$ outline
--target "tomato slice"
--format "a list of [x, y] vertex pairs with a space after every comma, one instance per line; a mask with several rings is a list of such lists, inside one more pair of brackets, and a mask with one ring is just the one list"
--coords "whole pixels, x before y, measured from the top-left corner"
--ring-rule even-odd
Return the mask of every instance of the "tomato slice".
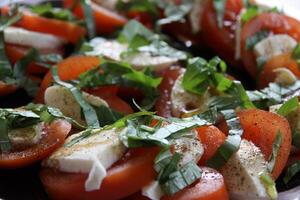
[[[272, 146], [275, 140], [277, 133], [281, 132], [282, 140], [278, 153], [274, 168], [272, 172], [272, 177], [276, 180], [281, 173], [285, 166], [287, 162], [291, 149], [291, 130], [288, 121], [284, 118], [274, 113], [256, 109], [251, 109], [247, 110], [243, 110], [238, 113], [240, 120], [241, 125], [244, 131], [243, 138], [253, 142], [256, 146], [260, 148], [266, 160], [270, 158], [272, 151]], [[219, 127], [223, 127], [220, 129], [225, 133], [227, 133], [227, 126], [223, 124]]]
[[126, 197], [139, 191], [144, 186], [151, 182], [155, 177], [155, 173], [153, 166], [154, 159], [158, 152], [158, 148], [142, 148], [140, 149], [130, 150], [121, 160], [109, 169], [106, 177], [103, 181], [99, 190], [89, 192], [85, 192], [84, 185], [87, 178], [87, 174], [66, 173], [47, 168], [42, 169], [40, 174], [41, 180], [45, 188], [51, 199], [60, 200], [66, 200], [87, 199], [91, 200], [96, 199], [114, 200]]
[[[8, 44], [5, 44], [5, 51], [8, 58], [13, 65], [19, 60], [27, 54], [30, 49], [31, 48], [27, 47], [6, 43]], [[48, 69], [35, 63], [33, 63], [29, 65], [27, 71], [30, 74], [43, 74], [47, 72], [48, 70]], [[46, 49], [41, 51], [39, 51], [43, 54], [56, 54], [63, 55], [63, 53], [61, 50], [51, 49]]]
[[24, 167], [34, 163], [45, 158], [51, 154], [52, 152], [63, 144], [65, 139], [69, 133], [71, 129], [71, 124], [66, 121], [62, 120], [57, 120], [48, 125], [45, 126], [45, 134], [43, 134], [42, 138], [39, 143], [31, 147], [21, 151], [17, 151], [8, 153], [0, 153], [0, 168], [4, 168], [8, 169]]
[[217, 199], [228, 200], [229, 198], [228, 193], [226, 188], [224, 179], [222, 175], [220, 173], [213, 169], [205, 167], [201, 167], [202, 171], [202, 175], [200, 179], [195, 184], [180, 191], [173, 196], [169, 197], [163, 197], [162, 200], [219, 200]]
[[282, 68], [286, 68], [290, 70], [293, 74], [299, 78], [300, 78], [300, 72], [297, 61], [292, 57], [292, 53], [284, 53], [286, 54], [279, 55], [274, 57], [265, 63], [262, 70], [259, 75], [258, 86], [259, 88], [263, 88], [267, 86], [268, 86], [269, 83], [274, 81], [276, 77], [276, 73], [274, 71], [275, 69]]
[[[21, 20], [18, 21], [15, 25], [23, 28], [29, 30], [38, 32], [51, 34], [59, 37], [64, 39], [69, 42], [76, 44], [79, 40], [80, 39], [85, 36], [86, 32], [86, 30], [82, 27], [73, 23], [59, 20], [55, 19], [50, 19], [33, 14], [28, 11], [23, 11], [22, 14], [23, 14]], [[1, 10], [2, 14], [6, 15], [9, 11], [9, 7], [2, 7]]]
[[201, 24], [202, 28], [202, 33], [203, 41], [205, 41], [207, 45], [220, 55], [224, 59], [231, 64], [235, 66], [239, 66], [241, 64], [235, 60], [235, 32], [238, 16], [243, 7], [243, 0], [227, 0], [226, 5], [224, 17], [224, 23], [222, 28], [219, 28], [218, 25], [216, 12], [213, 5], [213, 0], [209, 0], [203, 10], [204, 10]]
[[243, 27], [241, 35], [241, 39], [242, 57], [245, 68], [252, 77], [255, 78], [257, 74], [257, 68], [256, 59], [253, 50], [247, 50], [245, 46], [247, 38], [251, 37], [256, 33], [263, 30], [267, 30], [275, 34], [286, 34], [292, 37], [300, 43], [300, 22], [290, 17], [277, 13], [263, 13], [246, 23]]
[[[104, 8], [100, 6], [95, 3], [91, 2], [91, 5], [94, 16], [96, 26], [96, 30], [98, 34], [108, 34], [112, 33], [119, 27], [121, 27], [126, 24], [127, 20], [127, 19], [120, 15]], [[67, 8], [72, 8], [75, 4], [74, 10], [73, 10], [75, 15], [80, 18], [84, 18], [84, 14], [78, 0], [64, 0], [64, 7]]]
[[[60, 79], [64, 81], [76, 79], [80, 74], [85, 72], [99, 65], [101, 63], [100, 62], [99, 58], [90, 56], [73, 56], [64, 60], [57, 64], [58, 68], [58, 72]], [[52, 75], [50, 71], [49, 71], [44, 78], [41, 84], [39, 91], [35, 100], [35, 101], [39, 103], [43, 103], [44, 101], [44, 94], [46, 89], [51, 85], [52, 81]]]
[[112, 86], [102, 86], [94, 89], [90, 89], [86, 90], [87, 92], [91, 94], [99, 97], [106, 101], [113, 110], [118, 112], [120, 113], [129, 114], [133, 113], [131, 106], [130, 106], [124, 101], [120, 98], [118, 96], [119, 86], [114, 86], [114, 85]]
[[178, 66], [173, 66], [171, 67], [166, 69], [161, 72], [160, 71], [159, 77], [160, 75], [163, 79], [158, 88], [160, 94], [155, 105], [155, 111], [156, 109], [158, 115], [160, 116], [167, 117], [171, 117], [172, 115], [171, 100], [170, 102], [171, 93], [172, 89], [177, 78], [183, 73], [184, 73], [183, 69]]
[[3, 83], [5, 82], [0, 81], [0, 96], [4, 96], [12, 93], [16, 91], [17, 87], [14, 85], [10, 85]]
[[218, 149], [224, 142], [227, 136], [216, 127], [214, 126], [203, 126], [198, 128], [197, 129], [198, 135], [200, 139], [204, 149], [204, 153], [201, 158], [198, 164], [202, 165], [206, 165], [205, 164], [208, 160], [210, 158], [215, 154]]

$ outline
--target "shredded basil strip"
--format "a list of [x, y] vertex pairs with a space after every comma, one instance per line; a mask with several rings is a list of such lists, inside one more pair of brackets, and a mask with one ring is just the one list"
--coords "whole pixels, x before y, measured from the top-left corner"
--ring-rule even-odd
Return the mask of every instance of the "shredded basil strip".
[[300, 162], [299, 160], [287, 168], [286, 173], [285, 171], [285, 175], [283, 179], [283, 180], [285, 184], [288, 184], [293, 177], [300, 172]]
[[266, 189], [267, 193], [272, 200], [273, 200], [277, 199], [278, 195], [276, 188], [276, 185], [271, 176], [268, 172], [262, 172], [259, 174], [259, 178], [261, 182], [264, 186]]
[[245, 23], [249, 21], [260, 13], [260, 11], [258, 7], [259, 6], [253, 5], [249, 6], [246, 10], [246, 11], [241, 17], [242, 22]]
[[276, 160], [277, 160], [278, 153], [280, 146], [282, 142], [282, 135], [280, 131], [278, 130], [277, 134], [276, 135], [275, 140], [272, 146], [272, 153], [270, 157], [268, 163], [268, 167], [267, 165], [269, 172], [272, 172], [274, 168]]
[[1, 152], [8, 152], [11, 148], [10, 139], [9, 141], [8, 132], [8, 124], [7, 120], [3, 117], [0, 117], [0, 146]]
[[284, 116], [284, 117], [288, 115], [292, 112], [296, 110], [299, 106], [299, 102], [298, 97], [294, 97], [292, 98], [287, 101], [277, 110], [277, 114]]
[[76, 18], [70, 10], [66, 9], [59, 8], [55, 8], [49, 3], [45, 3], [47, 4], [40, 4], [32, 6], [29, 7], [30, 11], [38, 15], [46, 18], [62, 20], [63, 21], [67, 21], [76, 23], [77, 22]]
[[91, 39], [95, 37], [96, 35], [96, 29], [94, 16], [93, 12], [94, 13], [92, 9], [90, 0], [80, 0], [80, 3], [82, 7], [84, 14], [85, 18], [85, 22], [88, 32], [89, 38]]
[[298, 69], [300, 70], [300, 44], [297, 44], [292, 53], [292, 57], [297, 61], [298, 65]]
[[241, 137], [243, 133], [243, 130], [240, 124], [240, 123], [239, 119], [234, 110], [223, 110], [225, 111], [221, 111], [226, 121], [229, 131], [228, 135], [225, 141], [224, 142], [218, 149], [214, 156], [207, 161], [207, 166], [217, 169], [219, 169], [227, 163], [227, 162], [233, 154], [239, 150], [239, 148], [241, 141]]
[[185, 22], [185, 16], [191, 11], [193, 4], [193, 0], [182, 0], [180, 4], [178, 5], [172, 2], [166, 2], [163, 1], [157, 4], [160, 8], [164, 9], [164, 12], [165, 18], [160, 19], [156, 22], [158, 26], [164, 25], [167, 24], [174, 22]]
[[247, 38], [246, 41], [246, 50], [252, 50], [255, 46], [258, 43], [262, 40], [268, 37], [270, 33], [268, 30], [263, 30], [258, 32], [257, 32], [253, 35]]
[[294, 84], [287, 86], [282, 86], [277, 83], [270, 83], [269, 86], [261, 90], [249, 91], [247, 91], [247, 94], [255, 106], [261, 109], [268, 109], [270, 106], [282, 103], [286, 100], [300, 95], [300, 82], [299, 80], [294, 83]]
[[83, 111], [84, 117], [86, 121], [88, 127], [93, 128], [99, 128], [100, 126], [98, 119], [97, 114], [94, 108], [83, 99], [81, 91], [77, 88], [71, 84], [61, 81], [58, 75], [57, 68], [55, 65], [51, 70], [54, 82], [59, 85], [64, 87], [70, 90], [70, 91], [76, 100], [78, 104], [79, 104]]
[[223, 23], [225, 12], [227, 0], [213, 0], [213, 6], [216, 12], [217, 23], [219, 28], [221, 29], [223, 27]]
[[227, 67], [224, 61], [222, 61], [219, 57], [215, 57], [208, 62], [204, 59], [200, 57], [196, 57], [188, 60], [188, 64], [187, 69], [183, 77], [182, 86], [187, 91], [198, 95], [202, 95], [208, 90], [209, 86], [213, 86], [217, 88], [217, 90], [223, 92], [230, 88], [232, 84], [232, 81], [226, 78], [223, 74], [226, 70]]

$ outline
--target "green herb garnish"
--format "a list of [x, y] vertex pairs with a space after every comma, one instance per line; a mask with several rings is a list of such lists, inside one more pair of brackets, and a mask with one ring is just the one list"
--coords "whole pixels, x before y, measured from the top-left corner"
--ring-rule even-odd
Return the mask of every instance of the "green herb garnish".
[[277, 160], [278, 153], [280, 146], [282, 142], [282, 135], [280, 131], [278, 131], [276, 135], [275, 140], [272, 146], [272, 153], [269, 159], [268, 164], [268, 168], [269, 172], [272, 172], [274, 168], [276, 160]]
[[247, 38], [246, 41], [246, 47], [245, 45], [246, 50], [252, 50], [256, 44], [260, 42], [262, 40], [266, 38], [270, 35], [270, 32], [266, 30], [262, 30], [262, 31], [257, 32], [253, 35]]

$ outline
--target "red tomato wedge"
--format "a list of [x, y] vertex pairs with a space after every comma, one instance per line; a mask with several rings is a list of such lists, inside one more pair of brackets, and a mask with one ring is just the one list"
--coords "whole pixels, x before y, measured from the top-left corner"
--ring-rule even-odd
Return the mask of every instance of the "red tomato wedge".
[[213, 1], [209, 0], [203, 10], [204, 10], [201, 23], [202, 29], [202, 33], [203, 41], [205, 41], [207, 45], [211, 48], [223, 58], [228, 62], [236, 66], [241, 64], [235, 60], [235, 28], [237, 22], [238, 16], [243, 7], [243, 0], [227, 0], [226, 5], [224, 17], [224, 23], [222, 28], [219, 28], [218, 25], [216, 12], [213, 5]]
[[[8, 58], [13, 65], [19, 60], [27, 54], [27, 53], [30, 49], [31, 48], [12, 44], [11, 44], [5, 44], [5, 51]], [[37, 64], [33, 63], [29, 65], [28, 68], [27, 72], [30, 74], [42, 74], [47, 72], [48, 70], [47, 68], [40, 66]], [[63, 53], [61, 50], [51, 49], [47, 49], [39, 52], [47, 54], [58, 54], [63, 55]]]
[[205, 167], [201, 167], [202, 171], [202, 175], [200, 179], [194, 184], [178, 192], [173, 196], [169, 197], [163, 197], [162, 200], [227, 200], [229, 199], [228, 194], [223, 176], [220, 173], [213, 169]]
[[[276, 114], [269, 112], [261, 110], [255, 109], [250, 109], [248, 110], [243, 110], [238, 113], [242, 127], [244, 131], [243, 138], [253, 142], [256, 146], [260, 148], [266, 160], [270, 158], [272, 151], [272, 146], [275, 140], [277, 133], [280, 132], [282, 137], [282, 141], [280, 146], [275, 164], [272, 174], [273, 178], [276, 180], [284, 168], [287, 162], [291, 149], [291, 130], [288, 121], [284, 118]], [[227, 133], [227, 129], [226, 125], [222, 124], [222, 131]]]
[[[50, 19], [33, 14], [28, 11], [23, 11], [22, 14], [23, 14], [21, 20], [20, 20], [14, 25], [29, 30], [44, 33], [51, 34], [64, 39], [69, 42], [76, 44], [81, 38], [85, 36], [86, 32], [85, 28], [82, 27], [73, 23], [59, 20], [55, 19]], [[9, 11], [9, 7], [2, 7], [1, 10], [2, 14], [6, 15]]]
[[126, 197], [139, 191], [144, 186], [151, 182], [156, 176], [153, 166], [154, 159], [158, 152], [158, 148], [146, 148], [144, 149], [139, 149], [131, 150], [117, 163], [109, 169], [106, 177], [103, 181], [99, 190], [89, 192], [85, 192], [84, 185], [87, 178], [87, 174], [80, 174], [59, 172], [49, 168], [42, 169], [40, 174], [41, 180], [45, 188], [51, 199], [58, 200], [75, 200], [79, 199], [95, 200], [101, 199], [106, 200], [117, 200]]
[[[80, 74], [85, 72], [93, 68], [99, 66], [100, 62], [99, 58], [90, 56], [74, 56], [68, 58], [57, 64], [58, 68], [58, 74], [61, 80], [65, 81], [70, 80], [77, 79]], [[44, 78], [41, 84], [39, 91], [35, 100], [35, 101], [39, 103], [43, 103], [44, 101], [44, 93], [47, 88], [51, 85], [52, 81], [52, 76], [51, 72], [48, 72]]]
[[292, 53], [284, 53], [286, 54], [279, 55], [274, 57], [265, 63], [262, 70], [259, 75], [258, 86], [259, 88], [263, 88], [267, 86], [268, 86], [269, 83], [274, 81], [276, 77], [276, 73], [277, 72], [273, 71], [279, 68], [286, 68], [290, 70], [293, 74], [299, 78], [300, 78], [300, 72], [298, 64], [296, 60], [292, 58]]
[[208, 159], [212, 157], [216, 152], [218, 149], [224, 142], [227, 136], [216, 127], [214, 126], [203, 126], [198, 128], [197, 129], [198, 135], [200, 139], [204, 149], [204, 153], [201, 158], [198, 164], [202, 165], [204, 166]]
[[172, 89], [177, 78], [183, 73], [184, 73], [183, 69], [178, 66], [174, 66], [164, 70], [159, 74], [163, 79], [158, 88], [159, 90], [160, 96], [159, 96], [155, 105], [155, 111], [156, 109], [158, 115], [160, 116], [167, 117], [171, 117], [172, 115], [171, 102], [170, 100], [171, 94]]
[[[91, 5], [94, 16], [97, 34], [108, 34], [112, 33], [119, 27], [121, 27], [126, 24], [127, 20], [127, 19], [120, 15], [111, 11], [100, 6], [95, 3], [91, 2]], [[72, 8], [74, 5], [74, 14], [81, 19], [84, 18], [84, 14], [78, 0], [64, 0], [64, 7], [67, 8]]]
[[86, 92], [99, 97], [106, 101], [113, 110], [118, 112], [120, 113], [129, 114], [133, 113], [133, 109], [124, 101], [118, 97], [118, 92], [120, 88], [119, 86], [114, 86], [104, 86], [93, 89], [90, 89], [86, 90]]
[[15, 85], [10, 85], [3, 83], [5, 82], [0, 81], [0, 96], [4, 96], [12, 93], [16, 91], [16, 89], [17, 89]]
[[[272, 32], [274, 34], [286, 34], [292, 37], [297, 41], [300, 42], [300, 22], [290, 17], [277, 13], [263, 13], [247, 22], [242, 29], [241, 38], [242, 57], [245, 68], [252, 77], [255, 78], [257, 74], [257, 68], [256, 59], [253, 50], [247, 50], [245, 45], [247, 38], [251, 37], [256, 33], [260, 31], [265, 30]], [[272, 74], [265, 74], [265, 76], [272, 76]]]
[[34, 163], [45, 158], [51, 154], [52, 152], [63, 144], [65, 139], [69, 133], [71, 129], [71, 124], [66, 121], [62, 120], [57, 120], [48, 125], [45, 128], [45, 133], [39, 143], [31, 147], [21, 151], [17, 151], [8, 153], [0, 153], [0, 168], [6, 168], [10, 169], [24, 167]]

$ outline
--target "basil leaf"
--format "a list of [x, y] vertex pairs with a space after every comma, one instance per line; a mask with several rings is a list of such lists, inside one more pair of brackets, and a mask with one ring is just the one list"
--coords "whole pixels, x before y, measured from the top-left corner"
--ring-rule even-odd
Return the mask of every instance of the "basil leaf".
[[266, 189], [267, 193], [272, 200], [278, 199], [277, 198], [278, 194], [277, 193], [275, 182], [273, 180], [271, 176], [268, 172], [263, 172], [259, 174], [259, 178], [261, 182], [264, 186]]
[[96, 111], [99, 121], [99, 123], [103, 126], [107, 125], [112, 124], [123, 117], [124, 115], [124, 114], [114, 111], [108, 107], [104, 106], [100, 106], [98, 107], [94, 107], [94, 108]]
[[6, 119], [2, 117], [0, 117], [0, 148], [2, 153], [4, 152], [8, 152], [11, 148], [10, 139], [9, 141], [8, 132], [8, 123]]
[[298, 65], [298, 69], [300, 70], [300, 44], [297, 44], [292, 53], [292, 57], [297, 61]]
[[26, 73], [27, 68], [35, 59], [38, 55], [38, 51], [37, 50], [33, 48], [34, 49], [30, 49], [28, 53], [16, 62], [13, 72], [15, 77], [17, 81], [17, 85], [20, 87], [24, 88], [28, 95], [33, 96], [31, 97], [35, 96], [38, 91], [39, 87], [37, 82], [28, 77], [28, 76]]
[[217, 20], [218, 27], [221, 29], [223, 27], [223, 23], [225, 12], [227, 0], [213, 0], [213, 6], [216, 12]]
[[277, 160], [278, 152], [282, 142], [282, 135], [280, 131], [278, 131], [276, 135], [275, 140], [272, 146], [272, 153], [269, 159], [268, 164], [268, 168], [269, 172], [272, 172], [274, 168], [276, 160]]
[[71, 84], [67, 83], [61, 81], [58, 75], [57, 68], [55, 65], [51, 70], [54, 82], [59, 85], [65, 87], [70, 90], [70, 91], [76, 100], [78, 104], [79, 104], [83, 111], [84, 117], [88, 127], [95, 128], [99, 128], [100, 126], [98, 119], [97, 114], [94, 108], [84, 100], [80, 91], [80, 90]]
[[160, 19], [157, 21], [157, 25], [161, 26], [162, 25], [169, 24], [173, 22], [185, 22], [185, 16], [191, 11], [193, 3], [193, 0], [182, 0], [180, 4], [178, 5], [174, 4], [176, 3], [170, 2], [166, 3], [163, 8], [164, 10], [164, 12], [165, 18]]
[[285, 184], [289, 184], [288, 183], [294, 176], [300, 172], [300, 161], [297, 161], [297, 162], [288, 167], [285, 173], [284, 179], [283, 180]]
[[259, 6], [254, 5], [250, 5], [252, 6], [248, 7], [241, 17], [242, 22], [245, 23], [249, 21], [260, 13], [260, 11], [258, 7]]
[[270, 35], [270, 32], [267, 30], [264, 30], [257, 32], [253, 35], [247, 38], [246, 41], [246, 50], [252, 50], [256, 44], [260, 42], [262, 40], [266, 38]]
[[139, 22], [135, 20], [130, 20], [123, 28], [121, 32], [118, 37], [118, 41], [121, 43], [126, 43], [130, 44], [133, 39], [138, 35], [148, 39], [152, 38], [154, 35], [154, 33], [148, 29]]
[[166, 183], [164, 182], [168, 181], [169, 177], [173, 172], [177, 171], [177, 167], [181, 158], [181, 155], [178, 153], [174, 153], [172, 156], [171, 152], [169, 152], [171, 157], [170, 156], [170, 161], [165, 165], [161, 171], [158, 171], [158, 173], [159, 173], [157, 178], [160, 183], [161, 184]]
[[297, 110], [298, 106], [299, 106], [299, 102], [298, 97], [294, 97], [292, 98], [287, 101], [277, 110], [277, 114], [281, 115], [285, 117], [286, 116], [290, 113], [296, 110]]
[[40, 4], [32, 6], [29, 7], [29, 8], [31, 12], [43, 17], [52, 19], [63, 20], [61, 21], [77, 22], [75, 17], [70, 10], [66, 9], [59, 8], [55, 8], [49, 3], [45, 3], [47, 4]]
[[93, 12], [94, 13], [92, 9], [90, 0], [80, 0], [80, 3], [82, 7], [84, 13], [85, 19], [85, 24], [88, 31], [89, 38], [91, 39], [95, 37], [96, 35], [96, 28], [94, 16]]
[[177, 171], [174, 172], [169, 175], [169, 177], [168, 181], [163, 184], [162, 187], [162, 188], [166, 194], [171, 195], [172, 195], [190, 185], [193, 183], [202, 176], [202, 172], [200, 168], [193, 162], [189, 162]]
[[226, 121], [229, 131], [228, 135], [226, 139], [223, 144], [219, 147], [217, 151], [213, 156], [213, 157], [208, 160], [206, 164], [210, 167], [214, 168], [219, 169], [226, 164], [233, 154], [239, 150], [239, 148], [241, 141], [241, 137], [243, 133], [243, 130], [240, 124], [239, 118], [237, 116], [234, 110], [226, 110], [221, 112], [223, 115]]

